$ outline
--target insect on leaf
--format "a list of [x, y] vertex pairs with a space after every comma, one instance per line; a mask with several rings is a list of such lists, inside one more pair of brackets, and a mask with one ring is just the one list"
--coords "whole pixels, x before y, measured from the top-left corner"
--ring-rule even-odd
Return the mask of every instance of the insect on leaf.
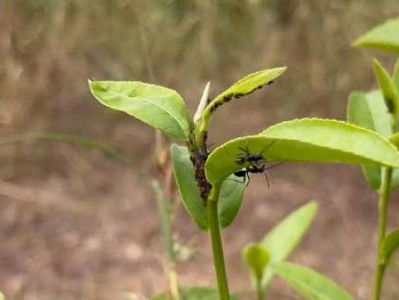
[[244, 77], [235, 83], [229, 88], [219, 95], [212, 101], [224, 101], [224, 99], [230, 99], [233, 97], [239, 98], [240, 97], [251, 93], [267, 84], [271, 83], [279, 77], [286, 71], [286, 67], [277, 67], [279, 68], [266, 69], [255, 72], [248, 75]]
[[319, 119], [299, 119], [291, 121], [283, 122], [270, 127], [258, 135], [242, 137], [231, 140], [216, 148], [209, 156], [205, 166], [206, 176], [211, 184], [219, 183], [232, 173], [237, 172], [250, 164], [239, 165], [236, 160], [242, 152], [242, 147], [246, 147], [250, 153], [261, 153], [266, 162], [285, 162], [289, 161], [342, 163], [359, 164], [366, 164], [395, 167], [399, 166], [399, 153], [389, 142], [380, 135], [374, 132], [342, 121]]
[[93, 95], [99, 102], [108, 107], [131, 115], [168, 135], [176, 138], [185, 139], [189, 136], [192, 125], [187, 109], [183, 99], [176, 91], [164, 87], [136, 81], [89, 81], [90, 90]]
[[[194, 170], [187, 148], [173, 144], [171, 147], [171, 153], [175, 177], [179, 192], [181, 198], [184, 206], [196, 225], [203, 230], [207, 230], [208, 226], [207, 215], [207, 211], [203, 199], [202, 199], [195, 179]], [[230, 176], [222, 185], [219, 201], [218, 203], [219, 207], [218, 211], [220, 224], [222, 228], [224, 228], [231, 224], [238, 213], [240, 207], [242, 202], [245, 183], [240, 182], [234, 176]]]

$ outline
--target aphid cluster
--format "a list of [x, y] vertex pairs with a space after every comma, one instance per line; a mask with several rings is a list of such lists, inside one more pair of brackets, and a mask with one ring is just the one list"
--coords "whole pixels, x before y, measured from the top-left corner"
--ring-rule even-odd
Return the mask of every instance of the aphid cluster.
[[[260, 89], [265, 85], [261, 85], [246, 93], [232, 93], [225, 96], [224, 96], [222, 100], [217, 102], [212, 106], [211, 111], [212, 113], [220, 106], [226, 103], [231, 101], [233, 98], [237, 99], [250, 94], [254, 92], [259, 89]], [[273, 81], [270, 81], [266, 84], [269, 85], [273, 83]], [[209, 98], [208, 103], [208, 104], [210, 103]]]

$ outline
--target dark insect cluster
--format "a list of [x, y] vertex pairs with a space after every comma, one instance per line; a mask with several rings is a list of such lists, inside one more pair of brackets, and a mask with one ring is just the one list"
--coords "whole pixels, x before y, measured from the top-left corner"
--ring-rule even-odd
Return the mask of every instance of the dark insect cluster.
[[[261, 85], [246, 93], [232, 93], [225, 96], [224, 97], [222, 100], [222, 101], [215, 103], [211, 110], [212, 113], [220, 106], [226, 103], [231, 101], [233, 98], [237, 99], [247, 95], [251, 94], [257, 90], [262, 88], [265, 85]], [[270, 81], [266, 84], [269, 85], [273, 83], [273, 81]]]
[[238, 177], [243, 178], [243, 182], [247, 181], [248, 186], [250, 179], [250, 174], [258, 174], [263, 173], [269, 188], [270, 186], [270, 181], [268, 176], [267, 171], [281, 164], [282, 163], [271, 164], [273, 165], [268, 165], [265, 159], [262, 154], [263, 151], [272, 146], [273, 142], [267, 146], [264, 150], [258, 153], [251, 153], [247, 147], [246, 148], [238, 147], [243, 152], [234, 159], [238, 166], [247, 163], [250, 165], [240, 170], [235, 172], [234, 175]]

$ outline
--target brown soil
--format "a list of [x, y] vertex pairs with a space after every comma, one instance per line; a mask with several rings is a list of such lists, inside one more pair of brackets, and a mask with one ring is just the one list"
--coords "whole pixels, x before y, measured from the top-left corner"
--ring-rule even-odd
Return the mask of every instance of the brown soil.
[[[164, 269], [164, 258], [155, 202], [149, 188], [148, 177], [143, 175], [145, 168], [139, 173], [126, 168], [113, 161], [89, 158], [72, 147], [67, 147], [69, 157], [73, 157], [68, 174], [50, 176], [36, 181], [31, 178], [0, 181], [0, 261], [0, 287], [11, 300], [125, 299], [128, 292], [136, 294], [140, 300], [167, 288]], [[310, 266], [333, 278], [359, 299], [367, 299], [370, 293], [374, 263], [376, 216], [377, 201], [363, 181], [357, 168], [345, 166], [286, 164], [273, 171], [273, 185], [269, 190], [262, 178], [253, 178], [246, 193], [244, 205], [234, 224], [223, 232], [228, 270], [232, 291], [244, 291], [247, 299], [252, 299], [247, 271], [241, 262], [240, 251], [246, 243], [260, 240], [267, 231], [290, 211], [312, 199], [319, 199], [320, 209], [311, 230], [290, 260]], [[186, 247], [178, 268], [181, 283], [188, 285], [215, 285], [209, 245], [206, 234], [194, 227], [181, 205], [177, 211], [175, 223], [176, 239]], [[295, 294], [280, 281], [274, 280], [268, 299], [291, 299]], [[398, 299], [397, 269], [389, 268], [385, 299]], [[392, 212], [399, 207], [394, 196]]]

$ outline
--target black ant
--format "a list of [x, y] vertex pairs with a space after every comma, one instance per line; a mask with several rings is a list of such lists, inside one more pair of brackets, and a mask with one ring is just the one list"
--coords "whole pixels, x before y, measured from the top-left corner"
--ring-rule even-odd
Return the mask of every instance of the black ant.
[[263, 173], [268, 185], [268, 188], [270, 188], [270, 181], [268, 176], [267, 171], [283, 163], [280, 162], [275, 164], [267, 166], [266, 164], [263, 164], [259, 166], [253, 165], [251, 165], [241, 170], [234, 172], [234, 175], [238, 177], [242, 177], [243, 178], [243, 182], [247, 181], [247, 187], [250, 181], [250, 174], [256, 174]]
[[262, 152], [272, 146], [275, 141], [272, 141], [267, 147], [260, 152], [258, 153], [251, 153], [247, 146], [246, 148], [238, 147], [243, 153], [238, 155], [235, 159], [235, 161], [238, 165], [242, 165], [246, 162], [248, 162], [251, 166], [260, 167], [258, 163], [265, 161], [264, 156], [263, 158]]

